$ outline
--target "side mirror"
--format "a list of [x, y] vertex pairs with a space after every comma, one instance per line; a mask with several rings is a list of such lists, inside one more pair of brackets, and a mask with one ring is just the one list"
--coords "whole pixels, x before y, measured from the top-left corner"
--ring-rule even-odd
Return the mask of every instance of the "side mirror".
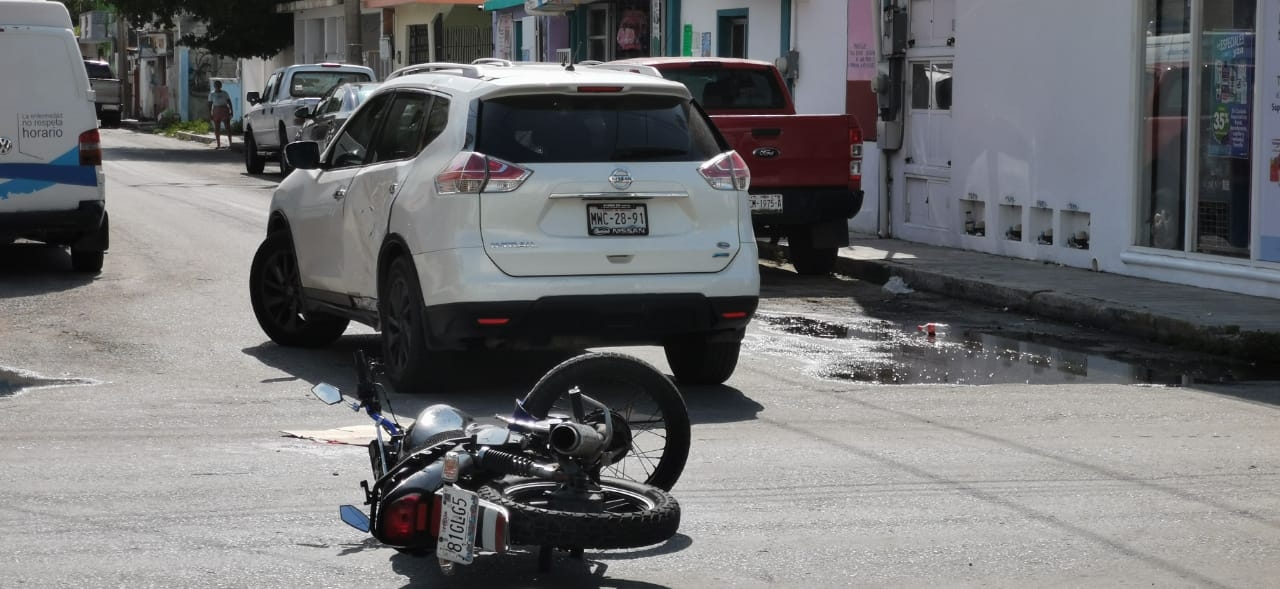
[[322, 382], [314, 386], [312, 389], [313, 394], [319, 399], [327, 404], [332, 405], [339, 403], [342, 399], [340, 389], [327, 383]]
[[311, 111], [308, 107], [301, 107], [296, 109], [294, 113], [294, 117], [298, 119], [304, 119], [311, 118], [313, 115]]
[[368, 516], [359, 509], [351, 505], [342, 505], [340, 508], [340, 516], [343, 522], [360, 531], [367, 533], [370, 529], [370, 522]]
[[261, 101], [261, 97], [260, 93], [255, 91], [247, 92], [246, 99], [248, 103], [256, 105]]
[[288, 164], [294, 168], [307, 170], [320, 168], [320, 151], [319, 146], [316, 142], [310, 141], [297, 141], [288, 144], [285, 148], [284, 155]]

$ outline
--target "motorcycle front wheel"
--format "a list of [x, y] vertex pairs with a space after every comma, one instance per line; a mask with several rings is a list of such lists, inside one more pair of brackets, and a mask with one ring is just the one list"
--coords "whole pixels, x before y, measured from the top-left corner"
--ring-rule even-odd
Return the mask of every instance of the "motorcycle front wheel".
[[565, 507], [579, 507], [557, 497], [562, 485], [545, 479], [513, 478], [482, 485], [477, 491], [479, 497], [504, 507], [510, 512], [509, 532], [510, 544], [599, 549], [637, 548], [662, 543], [675, 535], [680, 523], [680, 508], [678, 502], [664, 490], [652, 486], [625, 480], [601, 478], [596, 501], [591, 502], [599, 511], [566, 510]]
[[[680, 391], [665, 374], [640, 359], [618, 353], [600, 352], [585, 354], [566, 360], [549, 371], [536, 383], [522, 401], [525, 411], [540, 420], [551, 414], [572, 416], [568, 393], [575, 385], [585, 395], [602, 403], [611, 409], [615, 424], [615, 450], [622, 458], [602, 469], [601, 475], [650, 485], [669, 491], [678, 480], [687, 461], [691, 436], [689, 415]], [[589, 422], [602, 422], [601, 412], [587, 415]], [[619, 424], [618, 416], [626, 423]]]

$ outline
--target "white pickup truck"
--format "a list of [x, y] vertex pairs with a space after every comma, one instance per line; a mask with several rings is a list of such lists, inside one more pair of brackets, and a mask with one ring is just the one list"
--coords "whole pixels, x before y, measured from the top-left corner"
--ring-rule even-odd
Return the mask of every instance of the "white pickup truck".
[[116, 127], [120, 125], [123, 106], [122, 102], [121, 82], [113, 72], [106, 61], [85, 59], [83, 61], [90, 80], [90, 87], [95, 91], [95, 111], [103, 127]]
[[283, 149], [305, 121], [294, 116], [299, 107], [313, 107], [325, 93], [335, 85], [348, 82], [363, 82], [376, 81], [373, 69], [364, 66], [334, 63], [293, 65], [277, 70], [268, 78], [262, 92], [248, 92], [245, 99], [251, 105], [243, 115], [246, 170], [252, 174], [262, 173], [268, 159], [279, 160], [282, 175], [288, 175], [291, 169], [283, 155]]

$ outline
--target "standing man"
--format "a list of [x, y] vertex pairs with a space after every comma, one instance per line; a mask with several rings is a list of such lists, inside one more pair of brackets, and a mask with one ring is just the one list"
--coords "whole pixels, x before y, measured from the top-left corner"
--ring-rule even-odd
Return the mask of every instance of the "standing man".
[[213, 89], [209, 97], [209, 102], [211, 106], [211, 119], [214, 129], [216, 144], [215, 149], [221, 149], [222, 129], [225, 125], [228, 145], [229, 149], [232, 141], [232, 134], [230, 126], [232, 115], [231, 96], [223, 89], [221, 80], [214, 80]]

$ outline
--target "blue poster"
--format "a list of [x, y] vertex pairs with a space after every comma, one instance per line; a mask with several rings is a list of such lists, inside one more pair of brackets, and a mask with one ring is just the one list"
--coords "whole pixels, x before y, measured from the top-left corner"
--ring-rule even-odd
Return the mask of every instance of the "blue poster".
[[1212, 78], [1209, 106], [1210, 124], [1210, 137], [1208, 143], [1208, 155], [1212, 157], [1248, 158], [1251, 144], [1251, 118], [1250, 95], [1252, 87], [1254, 36], [1252, 32], [1228, 32], [1224, 33], [1206, 33], [1207, 54], [1213, 60], [1208, 73]]

